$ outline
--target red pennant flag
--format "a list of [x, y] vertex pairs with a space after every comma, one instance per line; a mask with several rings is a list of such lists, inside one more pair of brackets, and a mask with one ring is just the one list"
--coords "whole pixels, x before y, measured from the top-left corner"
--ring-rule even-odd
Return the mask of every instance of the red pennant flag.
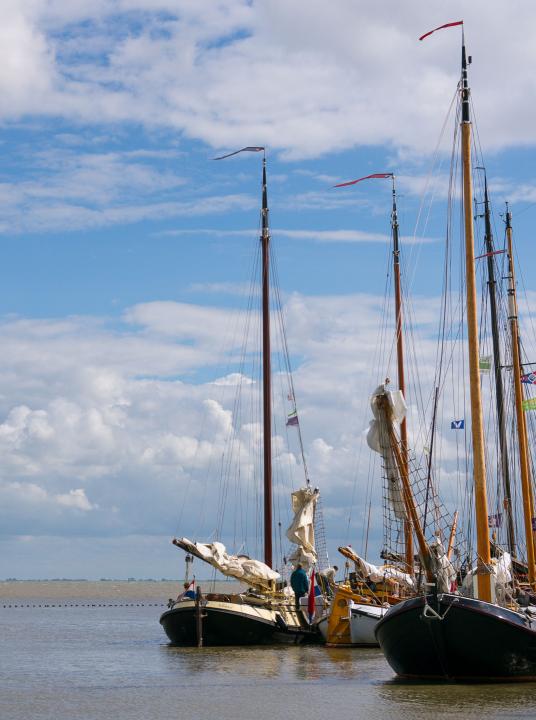
[[450, 27], [463, 25], [463, 20], [459, 21], [444, 24], [426, 33], [419, 38], [419, 41], [421, 41], [428, 37], [437, 31], [446, 28]]
[[340, 187], [344, 187], [357, 184], [362, 181], [367, 179], [384, 178], [389, 178], [393, 177], [393, 173], [375, 173], [357, 179], [352, 181], [347, 182], [335, 185], [336, 186], [332, 186], [336, 188]]
[[314, 587], [315, 575], [315, 571], [313, 567], [312, 571], [309, 590], [308, 603], [308, 610], [309, 618], [310, 624], [314, 618], [315, 610], [315, 592]]

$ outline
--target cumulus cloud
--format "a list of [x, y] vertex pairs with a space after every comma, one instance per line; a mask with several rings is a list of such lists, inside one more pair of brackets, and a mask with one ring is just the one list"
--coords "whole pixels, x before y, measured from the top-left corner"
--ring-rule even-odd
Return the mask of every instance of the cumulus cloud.
[[[212, 349], [226, 337], [225, 325], [234, 312], [180, 303], [152, 303], [135, 306], [125, 312], [123, 328], [107, 328], [105, 322], [83, 317], [61, 320], [6, 320], [0, 328], [4, 359], [0, 385], [0, 446], [3, 480], [25, 498], [36, 498], [66, 509], [77, 509], [93, 517], [94, 531], [114, 534], [173, 526], [188, 487], [196, 503], [208, 492], [207, 515], [214, 519], [222, 459], [229, 450], [229, 440], [234, 437], [231, 453], [241, 466], [239, 485], [258, 476], [255, 466], [261, 438], [259, 422], [252, 422], [248, 408], [258, 406], [258, 364], [229, 372], [221, 372], [230, 360], [224, 356], [216, 358]], [[286, 301], [287, 330], [292, 352], [302, 358], [293, 379], [312, 480], [324, 488], [328, 505], [339, 490], [354, 485], [356, 451], [369, 418], [367, 397], [371, 389], [393, 370], [394, 352], [387, 348], [384, 359], [375, 358], [378, 320], [382, 311], [382, 299], [372, 296], [306, 298], [295, 293]], [[274, 462], [288, 487], [300, 483], [297, 438], [283, 426], [289, 409], [278, 361], [274, 358], [274, 397], [279, 418], [274, 427]], [[434, 331], [438, 300], [419, 302], [413, 314], [414, 328], [421, 338], [420, 381], [432, 382], [435, 344], [429, 337]], [[188, 374], [205, 366], [210, 375], [200, 382], [191, 381]], [[32, 516], [30, 521], [50, 530], [54, 520], [44, 512], [38, 521]], [[77, 523], [63, 518], [64, 532], [77, 533]], [[21, 508], [19, 533], [29, 534]], [[231, 364], [241, 364], [238, 355]]]
[[[99, 3], [28, 0], [22, 3], [11, 0], [4, 6], [5, 57], [0, 81], [5, 119], [36, 113], [75, 118], [91, 122], [135, 120], [151, 126], [167, 125], [217, 147], [260, 141], [294, 156], [311, 156], [357, 145], [386, 144], [403, 148], [431, 148], [459, 74], [459, 31], [444, 32], [418, 44], [419, 33], [445, 19], [433, 7], [425, 8], [417, 1], [406, 3], [403, 12], [393, 12], [391, 7], [341, 0], [332, 3], [272, 0], [266, 3], [229, 0], [221, 3], [157, 2], [130, 1]], [[486, 145], [496, 148], [534, 142], [534, 124], [526, 105], [533, 86], [530, 31], [534, 8], [528, 1], [494, 9], [492, 14], [483, 0], [469, 6], [458, 0], [449, 6], [450, 14], [464, 16], [468, 44], [476, 60], [471, 73], [482, 118], [480, 129]], [[508, 87], [509, 103], [497, 111], [496, 87]]]
[[55, 498], [59, 505], [70, 508], [75, 508], [84, 511], [89, 511], [97, 507], [90, 503], [85, 493], [84, 489], [79, 488], [77, 489], [71, 490], [66, 494], [59, 494], [55, 496]]
[[[343, 168], [363, 161], [363, 175], [379, 154], [396, 173], [401, 206], [424, 193], [446, 198], [450, 180], [440, 163], [432, 186], [422, 158], [433, 150], [459, 75], [459, 31], [445, 32], [420, 45], [417, 34], [445, 21], [437, 9], [412, 0], [403, 9], [346, 0], [332, 2], [213, 0], [5, 0], [1, 33], [5, 58], [0, 72], [1, 120], [13, 134], [5, 144], [5, 173], [0, 184], [0, 231], [22, 240], [25, 233], [86, 230], [151, 221], [149, 241], [160, 235], [256, 236], [241, 225], [242, 212], [258, 208], [258, 164], [252, 170], [245, 159], [205, 167], [212, 150], [262, 142], [270, 148], [270, 199], [287, 217], [274, 223], [274, 237], [312, 243], [339, 243], [388, 244], [389, 187], [379, 185], [375, 202], [364, 191], [331, 191]], [[259, 364], [249, 346], [245, 348], [234, 302], [245, 286], [214, 274], [201, 284], [188, 277], [191, 291], [226, 294], [226, 308], [183, 302], [135, 302], [118, 317], [7, 317], [0, 324], [2, 367], [0, 375], [0, 528], [29, 546], [31, 537], [161, 538], [178, 530], [203, 539], [223, 533], [232, 543], [260, 528], [260, 424], [249, 411], [259, 408]], [[364, 445], [369, 392], [395, 370], [393, 313], [382, 298], [365, 292], [340, 296], [283, 294], [290, 350], [296, 366], [294, 385], [311, 481], [322, 487], [326, 517], [337, 518], [334, 533], [339, 533], [353, 501], [360, 513], [370, 454]], [[528, 1], [491, 12], [482, 0], [467, 6], [456, 0], [449, 11], [463, 10], [469, 49], [474, 57], [471, 80], [482, 143], [494, 149], [534, 144], [531, 22], [536, 12]], [[436, 325], [441, 306], [433, 288], [406, 309], [411, 326], [408, 369], [411, 441], [420, 453], [427, 441], [436, 358]], [[290, 409], [279, 340], [274, 336], [274, 459], [277, 514], [288, 517], [288, 490], [302, 481], [303, 471], [295, 429], [284, 427]], [[466, 476], [452, 469], [458, 440], [444, 430], [464, 409], [463, 382], [442, 405], [437, 441], [446, 463], [440, 468], [454, 503]], [[489, 183], [496, 191], [527, 203], [536, 197], [530, 176], [515, 182], [503, 172]], [[196, 219], [218, 214], [217, 230], [194, 227]], [[442, 232], [432, 221], [423, 231], [434, 254], [433, 239]], [[464, 369], [448, 353], [451, 377], [461, 377]], [[508, 103], [497, 106], [497, 87], [508, 87]], [[522, 302], [525, 327], [532, 330], [533, 319]], [[233, 526], [225, 509], [239, 508]], [[338, 150], [345, 163], [327, 162]], [[359, 522], [354, 518], [348, 527], [355, 536]], [[418, 254], [412, 236], [402, 238]], [[416, 377], [427, 390], [418, 395]], [[358, 148], [350, 163], [345, 151]], [[432, 213], [422, 210], [423, 226]]]
[[161, 220], [166, 218], [203, 216], [239, 209], [254, 208], [254, 199], [244, 194], [236, 194], [184, 197], [177, 200], [177, 190], [187, 181], [171, 167], [175, 153], [171, 148], [163, 161], [159, 153], [127, 150], [104, 152], [76, 150], [53, 146], [48, 150], [31, 154], [18, 169], [17, 176], [0, 183], [1, 208], [0, 213], [0, 232], [49, 232], [62, 228], [74, 230], [133, 223], [145, 220]]
[[[149, 303], [127, 309], [123, 326], [110, 328], [102, 319], [77, 317], [65, 321], [7, 319], [0, 327], [3, 361], [0, 376], [0, 451], [3, 459], [0, 477], [0, 518], [4, 541], [22, 536], [123, 538], [183, 534], [205, 539], [216, 534], [237, 548], [244, 536], [257, 537], [262, 480], [259, 459], [262, 453], [261, 421], [250, 410], [260, 411], [258, 365], [225, 370], [228, 360], [208, 351], [211, 335], [222, 340], [222, 309], [177, 303]], [[380, 469], [364, 440], [370, 417], [369, 394], [387, 375], [396, 376], [396, 356], [391, 339], [381, 346], [381, 337], [395, 337], [392, 321], [383, 326], [383, 298], [370, 295], [307, 297], [295, 294], [288, 296], [284, 308], [291, 353], [300, 360], [294, 374], [294, 387], [310, 480], [321, 488], [330, 544], [358, 541], [364, 516], [363, 501], [371, 482], [379, 505], [381, 493]], [[414, 347], [408, 348], [408, 392], [410, 440], [419, 460], [428, 441], [436, 357], [436, 322], [439, 298], [418, 298], [410, 314]], [[285, 419], [293, 407], [276, 353], [274, 360], [274, 396], [273, 459], [276, 484], [275, 507], [283, 526], [290, 518], [288, 492], [305, 481], [296, 428], [285, 428]], [[463, 382], [441, 397], [435, 448], [442, 460], [435, 468], [450, 507], [459, 507], [466, 487], [465, 469], [457, 467], [460, 437], [451, 435], [450, 419], [467, 416]], [[462, 377], [464, 342], [454, 338], [446, 347], [447, 377]], [[483, 378], [484, 404], [491, 408], [492, 394]], [[254, 538], [245, 550], [254, 556], [262, 551]], [[201, 379], [190, 374], [205, 366]]]

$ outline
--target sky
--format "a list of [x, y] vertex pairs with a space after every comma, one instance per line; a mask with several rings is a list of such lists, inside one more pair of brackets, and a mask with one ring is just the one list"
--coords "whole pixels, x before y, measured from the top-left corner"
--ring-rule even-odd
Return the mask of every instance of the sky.
[[[183, 577], [183, 557], [169, 542], [174, 533], [212, 540], [221, 501], [218, 468], [231, 427], [239, 428], [246, 471], [232, 492], [254, 504], [244, 487], [258, 449], [258, 429], [232, 413], [240, 342], [233, 334], [258, 245], [261, 156], [247, 153], [214, 163], [215, 156], [249, 145], [266, 146], [270, 220], [305, 453], [311, 481], [321, 488], [330, 555], [341, 542], [360, 546], [371, 460], [362, 438], [369, 420], [368, 395], [394, 369], [392, 356], [378, 358], [390, 239], [390, 183], [383, 179], [336, 191], [334, 184], [376, 172], [396, 173], [405, 291], [411, 298], [416, 370], [427, 398], [433, 381], [445, 235], [445, 204], [454, 120], [451, 109], [460, 70], [460, 29], [452, 28], [419, 42], [418, 36], [443, 23], [464, 18], [477, 141], [482, 150], [493, 203], [495, 234], [502, 242], [504, 202], [509, 201], [513, 214], [527, 331], [531, 332], [536, 283], [530, 271], [536, 203], [536, 41], [536, 7], [527, 0], [508, 2], [389, 2], [293, 0], [3, 0], [0, 33], [0, 248], [0, 578], [99, 577]], [[284, 401], [274, 447], [288, 484], [302, 472], [295, 435], [284, 432]], [[375, 505], [371, 543], [379, 549], [382, 517]], [[238, 550], [231, 519], [224, 536]], [[410, 402], [410, 418], [420, 409]]]

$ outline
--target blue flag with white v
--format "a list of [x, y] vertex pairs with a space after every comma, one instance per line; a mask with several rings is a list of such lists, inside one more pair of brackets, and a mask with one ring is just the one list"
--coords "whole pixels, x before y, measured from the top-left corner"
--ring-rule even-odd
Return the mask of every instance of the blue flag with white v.
[[464, 429], [464, 419], [461, 419], [457, 420], [452, 420], [451, 425], [451, 429], [455, 430], [459, 430]]

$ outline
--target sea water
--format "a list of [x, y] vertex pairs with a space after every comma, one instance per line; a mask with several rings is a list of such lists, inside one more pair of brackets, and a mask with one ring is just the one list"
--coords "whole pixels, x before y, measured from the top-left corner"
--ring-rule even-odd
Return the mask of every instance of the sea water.
[[397, 719], [531, 718], [536, 716], [536, 684], [466, 685], [398, 682], [378, 649], [331, 649], [320, 646], [275, 646], [240, 648], [171, 648], [158, 620], [170, 595], [176, 594], [179, 586], [162, 583], [0, 583], [0, 720], [165, 720], [171, 719], [206, 720], [309, 720], [343, 718], [374, 720]]

